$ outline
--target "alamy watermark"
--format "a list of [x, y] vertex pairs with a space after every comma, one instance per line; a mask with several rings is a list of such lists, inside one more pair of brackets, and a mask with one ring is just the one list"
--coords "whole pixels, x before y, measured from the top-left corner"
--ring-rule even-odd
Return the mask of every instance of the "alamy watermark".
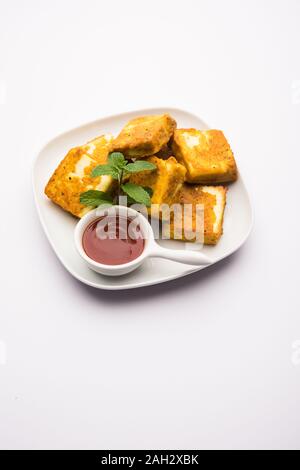
[[[165, 204], [152, 204], [150, 208], [142, 204], [134, 204], [129, 207], [136, 211], [147, 219], [152, 229], [155, 240], [156, 239], [170, 240], [168, 239], [179, 240], [189, 242], [193, 241], [197, 246], [197, 250], [204, 242], [204, 204], [175, 204], [171, 205]], [[136, 239], [144, 236], [145, 234], [141, 233], [138, 217], [134, 218], [129, 217], [129, 221], [118, 216], [113, 207], [104, 205], [98, 207], [97, 214], [99, 217], [96, 230], [96, 236], [100, 239], [113, 239], [117, 238], [124, 239], [128, 238]], [[120, 196], [120, 205], [127, 206], [127, 196]], [[190, 249], [190, 245], [188, 242], [185, 249]]]
[[292, 344], [292, 350], [291, 361], [294, 366], [300, 366], [300, 340], [295, 340]]

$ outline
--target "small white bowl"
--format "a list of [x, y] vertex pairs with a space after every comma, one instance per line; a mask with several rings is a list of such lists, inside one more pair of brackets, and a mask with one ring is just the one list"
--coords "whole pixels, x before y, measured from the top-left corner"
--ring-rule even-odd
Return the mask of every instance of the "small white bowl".
[[[99, 273], [109, 276], [120, 276], [129, 273], [137, 268], [149, 257], [155, 257], [162, 258], [186, 264], [197, 266], [211, 265], [211, 261], [204, 253], [185, 250], [173, 250], [164, 248], [157, 244], [155, 240], [153, 230], [147, 219], [141, 214], [135, 210], [124, 206], [117, 206], [105, 207], [102, 206], [89, 212], [77, 223], [74, 235], [75, 241], [75, 245], [79, 254], [91, 269]], [[97, 262], [89, 257], [84, 250], [82, 241], [84, 232], [88, 225], [95, 220], [101, 217], [115, 215], [133, 220], [139, 224], [145, 242], [144, 249], [141, 255], [132, 261], [124, 264], [116, 265], [108, 265]]]

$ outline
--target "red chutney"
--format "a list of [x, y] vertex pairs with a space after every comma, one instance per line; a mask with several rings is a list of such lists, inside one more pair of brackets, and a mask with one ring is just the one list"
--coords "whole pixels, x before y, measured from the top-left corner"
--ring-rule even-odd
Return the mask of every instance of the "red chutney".
[[116, 216], [104, 216], [95, 220], [88, 225], [84, 232], [82, 241], [84, 250], [88, 257], [99, 263], [109, 265], [121, 265], [132, 261], [140, 256], [143, 252], [145, 243], [139, 226], [135, 222], [128, 218]]

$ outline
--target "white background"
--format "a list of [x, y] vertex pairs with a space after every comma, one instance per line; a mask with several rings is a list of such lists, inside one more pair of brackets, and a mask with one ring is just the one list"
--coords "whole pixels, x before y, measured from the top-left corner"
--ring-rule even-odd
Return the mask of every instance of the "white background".
[[[131, 1], [62, 0], [34, 1], [0, 0], [0, 124], [1, 202], [0, 393], [0, 448], [7, 448], [190, 449], [227, 448], [300, 448], [300, 350], [295, 342], [300, 340], [299, 271], [299, 232], [300, 16], [300, 0], [243, 1], [239, 0]], [[58, 133], [92, 120], [129, 110], [156, 106], [175, 106], [195, 113], [216, 128], [223, 129], [231, 142], [256, 213], [254, 230], [246, 245], [235, 255], [216, 266], [187, 278], [151, 288], [120, 293], [96, 291], [77, 282], [60, 265], [43, 234], [34, 205], [31, 184], [31, 167], [36, 152], [43, 143]]]

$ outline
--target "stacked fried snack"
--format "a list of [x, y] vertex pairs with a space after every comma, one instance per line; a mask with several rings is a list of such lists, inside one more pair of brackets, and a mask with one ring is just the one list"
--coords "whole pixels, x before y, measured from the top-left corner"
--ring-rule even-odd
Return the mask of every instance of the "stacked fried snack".
[[[196, 224], [196, 206], [202, 204], [204, 208], [204, 244], [215, 245], [219, 240], [223, 231], [223, 219], [226, 201], [226, 187], [219, 185], [237, 180], [237, 168], [231, 148], [222, 131], [214, 130], [178, 129], [176, 121], [168, 114], [162, 115], [150, 115], [133, 119], [127, 123], [115, 140], [110, 136], [101, 136], [83, 146], [71, 150], [54, 173], [45, 189], [46, 195], [64, 209], [81, 218], [90, 208], [81, 205], [79, 201], [80, 193], [92, 189], [104, 191], [113, 191], [114, 185], [110, 176], [90, 177], [90, 173], [95, 166], [105, 163], [110, 152], [121, 151], [127, 159], [146, 159], [156, 165], [156, 169], [130, 175], [130, 182], [152, 188], [152, 205], [190, 204], [192, 208], [189, 224], [194, 231]], [[176, 220], [172, 218], [166, 224], [172, 238], [190, 240], [176, 225]], [[156, 215], [163, 219], [161, 212], [156, 210]]]

